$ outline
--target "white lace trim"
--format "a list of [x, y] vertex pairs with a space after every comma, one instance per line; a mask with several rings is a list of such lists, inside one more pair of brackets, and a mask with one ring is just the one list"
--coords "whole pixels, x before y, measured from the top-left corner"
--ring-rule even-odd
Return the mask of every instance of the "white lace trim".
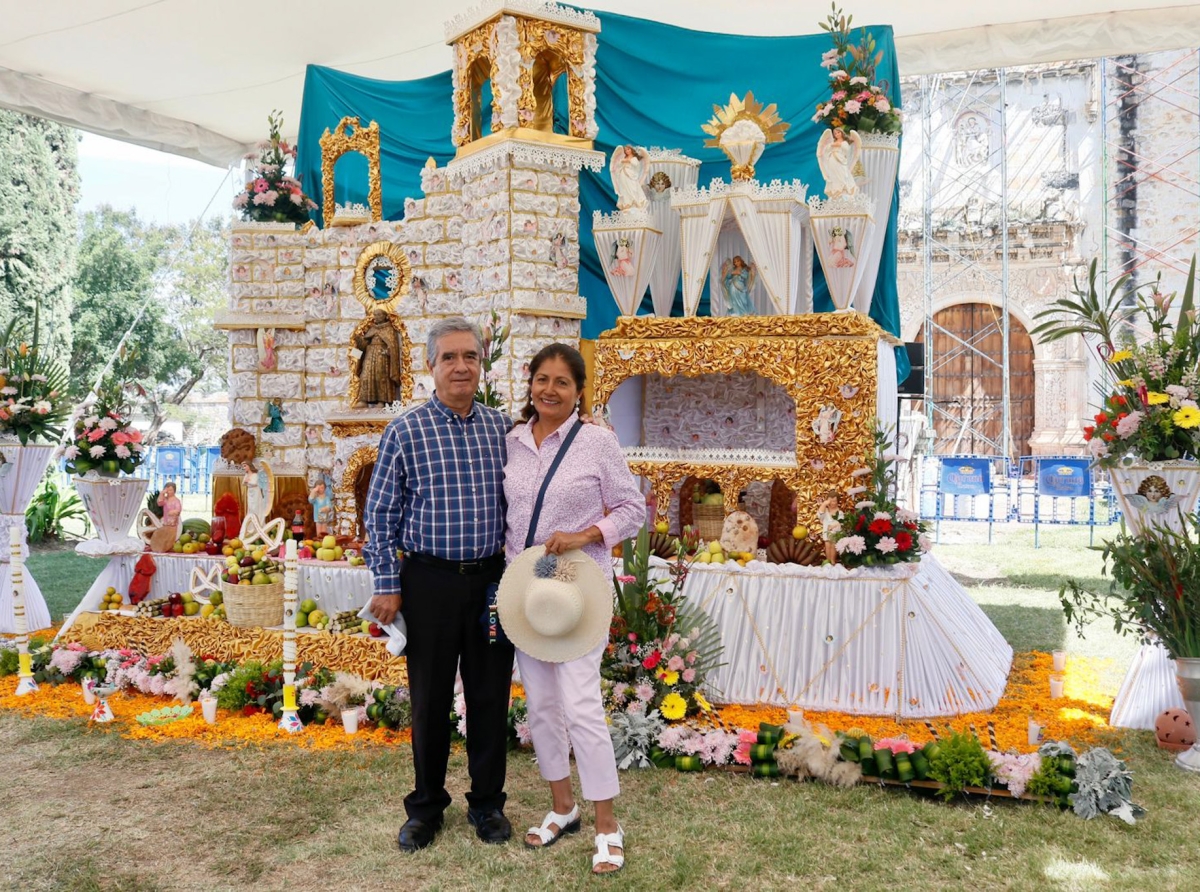
[[822, 199], [816, 196], [810, 197], [807, 201], [811, 214], [822, 216], [855, 215], [863, 215], [872, 216], [874, 208], [874, 200], [869, 196], [863, 193], [851, 196], [842, 196], [832, 199]]
[[1144, 468], [1150, 470], [1195, 470], [1200, 468], [1200, 460], [1188, 459], [1177, 459], [1161, 461], [1148, 461], [1134, 455], [1127, 455], [1120, 459], [1117, 468], [1112, 470], [1136, 470]]
[[448, 21], [444, 26], [446, 42], [452, 43], [503, 11], [517, 13], [587, 31], [597, 32], [601, 29], [599, 19], [590, 11], [573, 9], [542, 0], [487, 0]]
[[698, 159], [692, 158], [682, 154], [682, 149], [667, 149], [656, 146], [651, 146], [647, 152], [647, 157], [649, 161], [666, 161], [680, 163], [693, 167], [699, 167], [702, 162]]
[[297, 225], [293, 223], [286, 223], [271, 221], [244, 221], [238, 220], [233, 223], [232, 230], [234, 232], [249, 230], [260, 232], [297, 232]]
[[469, 178], [504, 167], [506, 161], [537, 165], [546, 165], [555, 170], [579, 170], [586, 168], [598, 172], [603, 168], [605, 157], [601, 152], [513, 140], [508, 140], [461, 159], [452, 160], [447, 166], [447, 171], [458, 177]]
[[593, 229], [600, 227], [624, 229], [630, 228], [651, 227], [658, 231], [647, 209], [630, 208], [625, 210], [619, 210], [609, 214], [598, 211], [593, 212]]
[[585, 318], [587, 311], [587, 299], [580, 295], [548, 292], [513, 292], [512, 307], [514, 311], [527, 310], [544, 312], [552, 309], [555, 314], [567, 318]]
[[370, 211], [368, 207], [362, 203], [350, 202], [345, 204], [339, 203], [335, 203], [335, 219], [346, 222], [351, 221], [355, 221], [370, 222]]
[[132, 537], [126, 537], [113, 541], [107, 541], [100, 539], [91, 539], [77, 544], [75, 549], [78, 554], [89, 557], [109, 557], [117, 555], [130, 555], [141, 554], [145, 549], [146, 544], [143, 540]]
[[687, 449], [671, 447], [628, 447], [623, 450], [628, 461], [676, 462], [695, 463], [715, 463], [729, 465], [796, 468], [796, 456], [794, 452], [777, 451], [758, 449]]
[[859, 133], [863, 148], [880, 149], [887, 149], [898, 150], [899, 146], [900, 134], [872, 133], [863, 133]]
[[[499, 19], [492, 33], [493, 41], [492, 51], [498, 78], [495, 94], [499, 100], [499, 121], [504, 128], [514, 128], [519, 126], [519, 104], [520, 88], [518, 82], [521, 63], [520, 43], [516, 19], [506, 15]], [[483, 116], [485, 121], [490, 125], [491, 121], [491, 113], [489, 109]], [[485, 127], [485, 132], [490, 128]]]
[[[735, 573], [752, 576], [775, 577], [795, 577], [840, 580], [906, 580], [915, 577], [921, 570], [920, 562], [901, 563], [877, 567], [863, 567], [850, 570], [841, 565], [802, 566], [797, 564], [765, 562], [756, 559], [747, 562], [744, 568], [735, 562], [715, 564], [691, 563], [690, 572], [722, 574]], [[665, 570], [670, 562], [656, 556], [650, 556], [650, 567], [656, 570]]]
[[737, 182], [730, 184], [719, 178], [714, 178], [707, 187], [674, 190], [671, 197], [672, 207], [700, 204], [706, 204], [714, 198], [732, 195], [745, 195], [754, 200], [792, 198], [803, 203], [807, 194], [808, 186], [798, 179], [787, 181], [776, 179], [764, 184], [756, 180]]

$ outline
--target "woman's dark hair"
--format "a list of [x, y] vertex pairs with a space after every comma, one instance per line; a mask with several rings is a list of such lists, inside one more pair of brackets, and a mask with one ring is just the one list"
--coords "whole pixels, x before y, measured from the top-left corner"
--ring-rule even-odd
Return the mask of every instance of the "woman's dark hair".
[[553, 358], [561, 359], [568, 367], [581, 395], [586, 383], [586, 363], [578, 350], [568, 345], [560, 343], [551, 343], [541, 349], [530, 362], [530, 367], [526, 403], [522, 410], [521, 422], [528, 422], [536, 418], [537, 413], [532, 404], [532, 382], [542, 364], [547, 360]]

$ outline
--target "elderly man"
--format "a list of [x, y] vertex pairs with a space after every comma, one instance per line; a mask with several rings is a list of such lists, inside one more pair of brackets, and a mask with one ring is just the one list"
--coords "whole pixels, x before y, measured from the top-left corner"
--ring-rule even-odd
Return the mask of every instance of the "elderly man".
[[390, 622], [398, 610], [407, 622], [408, 640], [406, 653], [413, 712], [413, 753], [416, 788], [404, 799], [408, 818], [398, 833], [398, 845], [406, 853], [432, 844], [451, 799], [445, 787], [456, 671], [461, 667], [468, 725], [467, 751], [471, 781], [467, 817], [484, 843], [504, 843], [512, 833], [504, 813], [508, 702], [514, 653], [507, 641], [490, 642], [482, 622], [489, 585], [498, 581], [504, 568], [504, 518], [502, 496], [505, 436], [512, 422], [502, 413], [473, 401], [481, 376], [483, 345], [478, 327], [459, 317], [436, 322], [429, 332], [426, 357], [436, 386], [432, 399], [391, 422], [383, 433], [364, 513], [369, 545], [363, 550], [375, 582], [371, 608], [380, 623]]

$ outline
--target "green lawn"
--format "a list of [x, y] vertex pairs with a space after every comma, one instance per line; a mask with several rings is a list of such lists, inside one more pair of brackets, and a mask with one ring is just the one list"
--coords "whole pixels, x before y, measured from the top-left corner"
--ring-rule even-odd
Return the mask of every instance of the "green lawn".
[[[666, 770], [624, 773], [618, 810], [627, 834], [629, 864], [621, 875], [596, 882], [586, 876], [592, 840], [588, 830], [540, 853], [515, 844], [488, 848], [477, 842], [466, 824], [461, 795], [468, 785], [463, 752], [452, 755], [449, 787], [456, 800], [437, 845], [414, 856], [400, 856], [393, 843], [411, 776], [408, 747], [347, 753], [308, 752], [286, 748], [211, 751], [185, 745], [152, 745], [125, 740], [107, 728], [0, 713], [0, 768], [6, 775], [0, 887], [31, 890], [180, 890], [568, 889], [602, 885], [620, 889], [779, 888], [846, 890], [970, 889], [1054, 890], [1192, 890], [1200, 876], [1200, 850], [1193, 830], [1200, 818], [1200, 777], [1182, 773], [1145, 733], [1126, 733], [1119, 748], [1135, 773], [1134, 799], [1150, 811], [1134, 828], [1108, 818], [1087, 822], [1055, 809], [1003, 801], [944, 803], [926, 796], [861, 786], [843, 791], [814, 783], [774, 782], [716, 772], [689, 775]], [[1099, 553], [1087, 550], [1087, 529], [1043, 529], [1043, 549], [1032, 549], [1032, 531], [999, 529], [989, 547], [984, 526], [946, 524], [936, 556], [958, 576], [1017, 650], [1060, 648], [1109, 659], [1114, 689], [1136, 644], [1097, 627], [1082, 641], [1067, 632], [1058, 609], [1057, 588], [1064, 576], [1100, 577]], [[101, 565], [70, 553], [39, 553], [29, 564], [46, 586], [56, 614], [70, 609]], [[538, 822], [549, 804], [531, 754], [519, 752], [509, 757], [509, 814], [519, 830]]]

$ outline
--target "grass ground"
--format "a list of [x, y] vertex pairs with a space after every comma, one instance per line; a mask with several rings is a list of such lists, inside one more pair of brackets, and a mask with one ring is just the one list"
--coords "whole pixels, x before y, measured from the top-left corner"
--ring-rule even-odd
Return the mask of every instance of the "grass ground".
[[[1143, 890], [1195, 889], [1200, 865], [1193, 829], [1200, 818], [1200, 778], [1177, 771], [1147, 733], [1124, 734], [1120, 750], [1135, 773], [1134, 799], [1150, 811], [1134, 828], [1109, 818], [1087, 822], [1053, 809], [1001, 801], [951, 803], [902, 792], [752, 780], [741, 775], [652, 771], [623, 774], [619, 814], [628, 834], [629, 864], [619, 876], [593, 881], [586, 875], [591, 839], [586, 832], [543, 852], [480, 845], [466, 824], [461, 794], [468, 786], [464, 753], [452, 754], [449, 787], [457, 799], [438, 844], [414, 856], [400, 856], [393, 844], [412, 770], [408, 748], [347, 753], [305, 752], [287, 748], [216, 750], [132, 742], [100, 727], [0, 713], [0, 768], [7, 780], [0, 795], [0, 887], [29, 890], [440, 889], [576, 889], [593, 882], [626, 889], [773, 886], [848, 890], [946, 889]], [[1057, 606], [1057, 588], [1062, 576], [1100, 577], [1099, 553], [1087, 551], [1087, 530], [1043, 529], [1043, 549], [1032, 549], [1032, 532], [1000, 529], [988, 547], [985, 526], [945, 525], [937, 557], [957, 575], [1017, 650], [1060, 648], [1111, 660], [1114, 689], [1135, 645], [1101, 627], [1081, 641], [1068, 634]], [[548, 804], [531, 755], [520, 751], [509, 758], [509, 814], [519, 829], [539, 821]], [[57, 561], [64, 588], [80, 558], [38, 554], [30, 570], [46, 581]], [[47, 591], [47, 596], [69, 609], [70, 593]]]

